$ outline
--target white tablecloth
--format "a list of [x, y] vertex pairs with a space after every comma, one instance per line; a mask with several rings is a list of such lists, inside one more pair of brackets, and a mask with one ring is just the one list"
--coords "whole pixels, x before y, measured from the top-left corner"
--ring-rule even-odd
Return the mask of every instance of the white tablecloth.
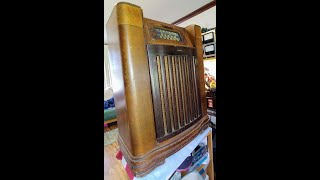
[[[133, 179], [138, 180], [168, 180], [170, 177], [181, 164], [191, 153], [197, 146], [206, 136], [212, 130], [209, 126], [207, 129], [200, 134], [193, 140], [183, 148], [174, 154], [169, 157], [165, 159], [165, 163], [163, 165], [159, 166], [156, 168], [151, 172], [150, 173], [143, 177], [136, 177]], [[124, 161], [121, 163], [126, 164]]]

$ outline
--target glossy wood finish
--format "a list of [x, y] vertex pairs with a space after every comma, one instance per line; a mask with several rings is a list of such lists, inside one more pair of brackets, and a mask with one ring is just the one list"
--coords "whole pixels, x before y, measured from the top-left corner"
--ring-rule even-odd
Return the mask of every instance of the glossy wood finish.
[[[118, 3], [115, 7], [108, 21], [107, 26], [108, 44], [110, 55], [114, 93], [119, 133], [118, 143], [123, 154], [132, 171], [135, 176], [143, 176], [164, 162], [165, 158], [171, 155], [179, 150], [192, 140], [200, 132], [208, 126], [209, 120], [202, 96], [205, 97], [203, 82], [203, 64], [201, 56], [202, 50], [198, 44], [194, 45], [192, 38], [198, 38], [198, 34], [191, 36], [187, 29], [143, 18], [141, 8], [137, 6], [127, 3]], [[150, 28], [154, 25], [160, 26], [174, 31], [178, 31], [183, 38], [183, 42], [159, 39], [154, 40], [148, 35]], [[151, 49], [146, 49], [152, 45], [176, 46], [171, 50], [162, 52], [168, 55], [155, 57], [157, 66], [149, 67]], [[194, 54], [177, 54], [182, 47], [186, 48]], [[166, 139], [156, 139], [162, 134], [172, 134]], [[158, 121], [155, 119], [165, 117], [166, 121]], [[154, 78], [154, 73], [158, 73], [158, 78]], [[196, 34], [199, 31], [194, 25]], [[152, 90], [157, 86], [161, 87], [156, 90]], [[157, 50], [154, 54], [161, 52]], [[182, 126], [186, 128], [179, 128]]]
[[142, 19], [142, 10], [137, 6], [126, 3], [118, 3], [113, 10], [107, 25], [108, 43], [112, 73], [115, 103], [120, 137], [121, 137], [125, 145], [133, 156], [141, 156], [153, 149], [156, 145], [156, 141], [153, 109], [149, 71], [146, 47], [144, 39]]

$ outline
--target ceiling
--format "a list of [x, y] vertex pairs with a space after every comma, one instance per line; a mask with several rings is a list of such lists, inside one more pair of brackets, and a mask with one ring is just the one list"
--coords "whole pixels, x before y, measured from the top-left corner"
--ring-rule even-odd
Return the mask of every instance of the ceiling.
[[104, 16], [105, 44], [107, 39], [106, 34], [105, 26], [115, 4], [119, 2], [128, 2], [139, 6], [142, 8], [144, 17], [160, 21], [167, 23], [171, 23], [203, 6], [207, 4], [213, 0], [104, 0]]

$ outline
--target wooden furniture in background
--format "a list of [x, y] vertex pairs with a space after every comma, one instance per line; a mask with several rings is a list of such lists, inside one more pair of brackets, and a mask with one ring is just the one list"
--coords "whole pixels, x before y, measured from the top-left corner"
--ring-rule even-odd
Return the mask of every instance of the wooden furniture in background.
[[202, 39], [200, 26], [192, 25], [184, 28], [144, 18], [141, 7], [128, 3], [121, 2], [115, 5], [107, 24], [108, 45], [113, 79], [113, 86], [119, 133], [118, 143], [125, 158], [135, 176], [143, 176], [158, 166], [164, 163], [164, 159], [176, 152], [187, 144], [202, 130], [208, 127], [209, 119], [207, 113], [203, 74]]
[[214, 170], [213, 157], [214, 159], [213, 150], [212, 139], [213, 139], [212, 135], [212, 131], [210, 131], [207, 137], [208, 143], [208, 150], [211, 160], [210, 158], [210, 162], [207, 168], [207, 173], [209, 177], [209, 180], [213, 180], [215, 179], [214, 174]]
[[104, 122], [104, 124], [108, 124], [114, 122], [118, 121], [117, 120], [115, 117], [114, 119], [110, 119], [110, 120]]

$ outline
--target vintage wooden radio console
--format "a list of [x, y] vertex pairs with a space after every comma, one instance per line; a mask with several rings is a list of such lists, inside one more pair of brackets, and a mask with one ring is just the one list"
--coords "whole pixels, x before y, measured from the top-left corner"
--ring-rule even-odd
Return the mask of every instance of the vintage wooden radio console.
[[125, 158], [135, 176], [143, 176], [164, 162], [165, 158], [180, 150], [204, 129], [208, 127], [208, 118], [203, 74], [202, 41], [201, 28], [195, 24], [184, 28], [144, 18], [141, 7], [124, 2], [116, 4], [107, 24], [107, 36], [110, 55], [115, 103], [116, 108], [119, 133], [118, 143]]

